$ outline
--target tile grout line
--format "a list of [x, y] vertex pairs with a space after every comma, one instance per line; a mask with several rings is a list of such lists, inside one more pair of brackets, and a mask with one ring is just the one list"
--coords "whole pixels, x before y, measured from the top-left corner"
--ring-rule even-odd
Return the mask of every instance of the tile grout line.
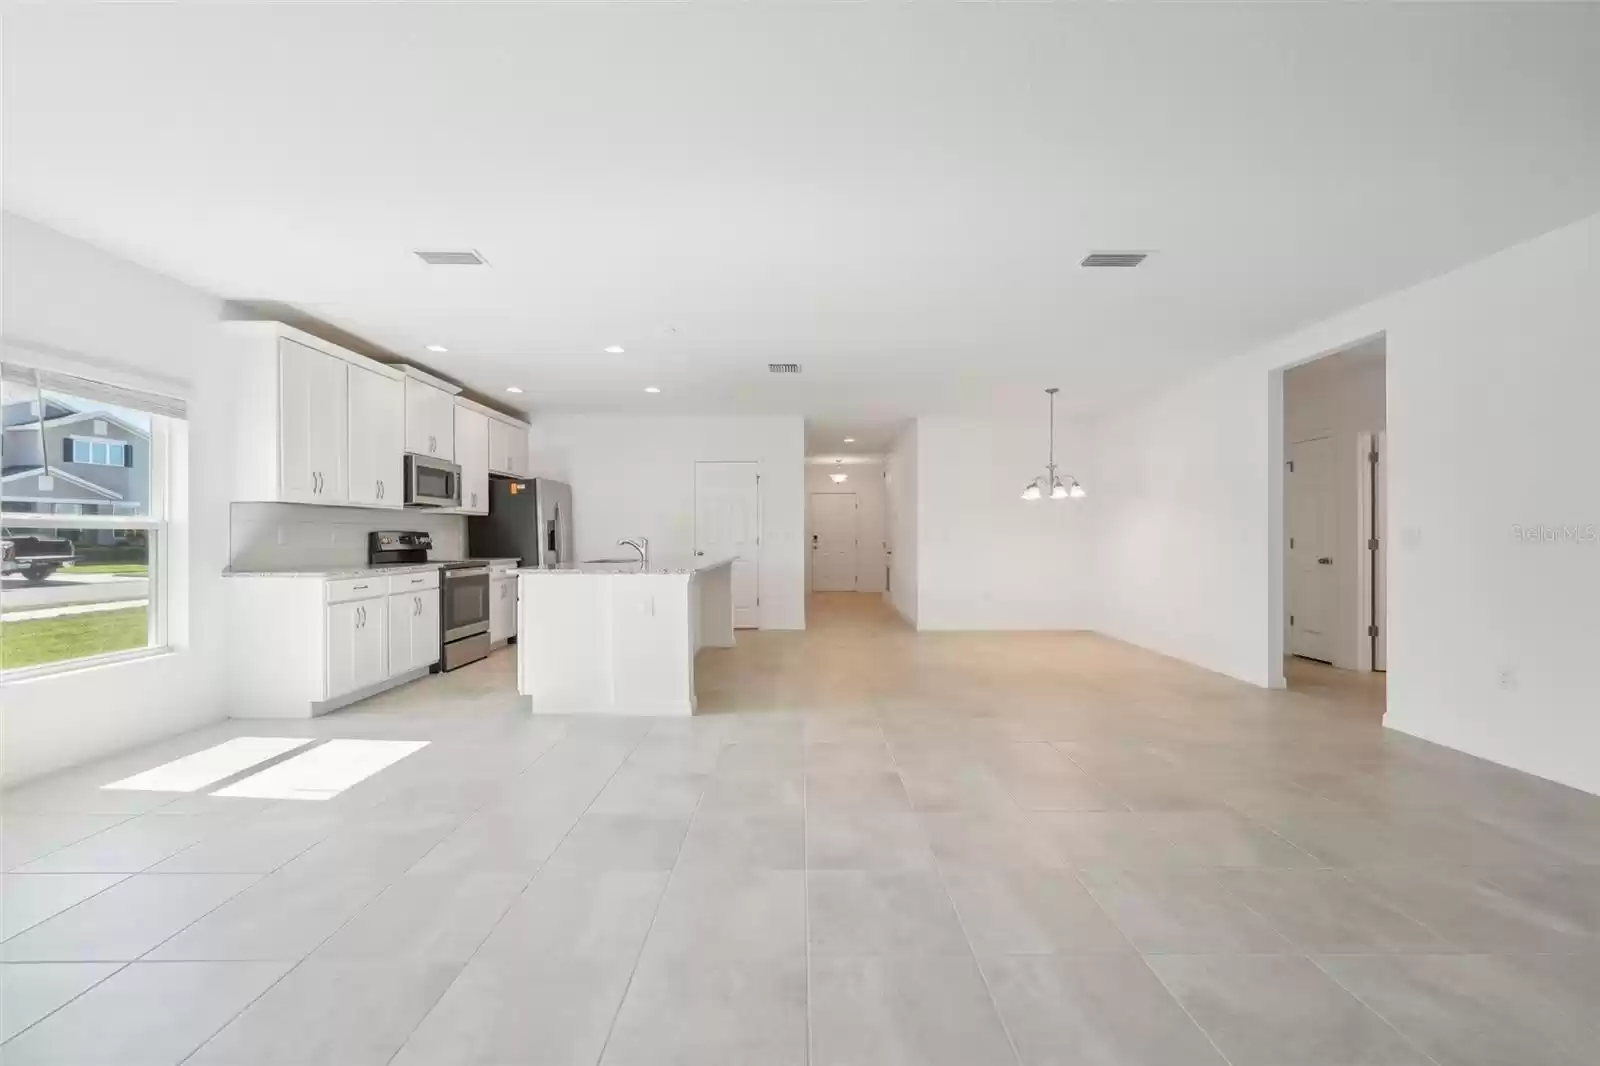
[[[541, 862], [539, 868], [531, 873], [528, 879], [517, 893], [508, 902], [506, 907], [461, 965], [449, 982], [444, 985], [439, 994], [417, 1017], [416, 1021], [396, 1046], [395, 1050], [385, 1060], [386, 1064], [391, 1062], [402, 1053], [406, 1045], [449, 992], [455, 985], [467, 968], [481, 951], [483, 946], [504, 921], [505, 918], [521, 899], [543, 871], [545, 864], [548, 860], [548, 855], [545, 860]], [[488, 799], [481, 803], [453, 830], [422, 855], [407, 869], [406, 873], [401, 875], [402, 878], [422, 862], [447, 840], [457, 830], [469, 819], [483, 810], [488, 804]], [[530, 772], [552, 751], [568, 736], [564, 735], [543, 749], [525, 768], [514, 775], [512, 781]], [[552, 856], [555, 852], [570, 834], [571, 830], [588, 810], [587, 806], [584, 812], [580, 812], [578, 816], [574, 819], [573, 824], [551, 850]], [[618, 771], [614, 770], [607, 780], [596, 793], [595, 799]], [[632, 752], [634, 748], [630, 748], [628, 753], [619, 764], [618, 770]], [[591, 798], [590, 807], [595, 800]], [[306, 958], [310, 957], [309, 952]]]
[[1336, 975], [1328, 971], [1315, 956], [1307, 954], [1306, 959], [1315, 969], [1329, 980], [1341, 991], [1378, 1019], [1393, 1032], [1397, 1035], [1404, 1045], [1414, 1050], [1435, 1066], [1443, 1066], [1440, 1061], [1413, 1040], [1384, 1014], [1339, 981]]
[[[47, 1019], [65, 1008], [131, 965], [131, 962], [118, 962], [114, 969], [79, 992], [13, 1034], [0, 1043], [0, 1048], [10, 1043]], [[4, 965], [16, 965], [20, 966], [35, 965], [35, 963], [7, 963]]]
[[[219, 1034], [286, 979], [293, 973], [299, 969], [302, 964], [331, 939], [335, 936], [352, 921], [362, 913], [393, 886], [394, 881], [391, 882], [361, 905], [315, 946], [298, 959], [290, 966], [276, 979], [272, 982], [258, 994], [243, 1005], [218, 1027], [214, 1029], [187, 1054], [179, 1061], [180, 1065], [189, 1061], [214, 1039]], [[314, 848], [325, 842], [325, 838], [314, 843], [291, 859], [282, 864], [271, 873], [276, 873], [290, 862], [294, 861], [307, 853]], [[185, 926], [184, 930], [180, 930], [164, 940], [159, 944], [149, 950], [154, 951], [174, 937], [181, 934], [185, 930], [191, 927], [195, 922]], [[360, 813], [370, 813], [385, 801], [379, 801], [370, 807], [362, 808]], [[537, 758], [529, 765], [528, 770], [539, 761], [549, 749], [547, 748], [545, 752], [541, 752]], [[225, 901], [212, 911], [208, 911], [207, 915], [220, 908], [232, 899], [238, 897], [230, 897], [230, 900]], [[271, 876], [270, 872], [248, 888], [253, 888], [268, 876]], [[218, 961], [280, 961], [278, 960], [214, 960]], [[404, 876], [406, 871], [401, 871], [394, 879], [395, 881]], [[437, 999], [429, 1008], [430, 1012], [433, 1006], [437, 1006]], [[196, 919], [196, 922], [203, 919], [206, 915], [202, 915], [200, 919]], [[441, 991], [440, 998], [443, 996], [443, 991]], [[458, 829], [460, 822], [458, 822], [456, 826]], [[415, 861], [422, 861], [420, 857]], [[448, 985], [444, 991], [448, 991]], [[446, 836], [451, 835], [446, 832]], [[431, 852], [432, 848], [427, 849]], [[407, 870], [411, 869], [408, 865]], [[465, 821], [464, 818], [459, 821]], [[410, 865], [414, 866], [415, 862]], [[150, 952], [145, 953], [147, 956]]]
[[[948, 904], [968, 945], [970, 958], [984, 988], [986, 998], [1018, 1066], [1023, 1066], [1023, 1060], [1013, 1035], [999, 1007], [988, 977], [979, 959], [977, 949], [951, 893], [942, 868], [929, 840], [922, 819], [922, 811], [917, 811], [913, 802], [917, 824], [927, 843], [930, 863]], [[886, 741], [885, 747], [897, 777], [901, 777], [902, 788], [904, 783], [897, 757]], [[1006, 789], [1007, 800], [1020, 812], [1020, 807]]]
[[805, 1012], [806, 1022], [805, 1063], [809, 1066], [814, 1059], [814, 1039], [812, 991], [813, 987], [810, 902], [809, 823], [808, 797], [809, 793], [809, 747], [805, 734], [806, 727], [803, 722], [800, 748], [801, 792], [802, 889], [806, 986]]
[[685, 827], [684, 836], [680, 843], [678, 852], [652, 912], [651, 919], [634, 960], [633, 964], [607, 1031], [606, 1038], [602, 1043], [595, 1060], [597, 1065], [603, 1063], [606, 1052], [609, 1047], [624, 1008], [639, 966], [660, 913], [671, 887], [672, 882], [681, 861], [682, 852], [704, 799], [704, 790], [697, 799], [688, 822]]
[[1134, 956], [1142, 967], [1149, 973], [1169, 999], [1216, 1052], [1220, 1060], [1228, 1066], [1233, 1066], [1232, 1061], [1223, 1051], [1209, 1032], [1202, 1026], [1174, 992], [1166, 984], [1149, 961], [1146, 955], [1115, 919], [1103, 903], [1083, 879], [1081, 869], [1068, 866], [1067, 870], [1082, 890], [1095, 905], [1106, 919], [1128, 943]]

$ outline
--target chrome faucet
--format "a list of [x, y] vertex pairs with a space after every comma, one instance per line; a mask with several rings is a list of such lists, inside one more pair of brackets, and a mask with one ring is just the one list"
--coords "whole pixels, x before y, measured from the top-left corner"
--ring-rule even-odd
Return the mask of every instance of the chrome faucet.
[[629, 546], [639, 553], [641, 570], [648, 571], [649, 567], [649, 556], [648, 539], [643, 537], [628, 539], [622, 539], [617, 542], [618, 546]]

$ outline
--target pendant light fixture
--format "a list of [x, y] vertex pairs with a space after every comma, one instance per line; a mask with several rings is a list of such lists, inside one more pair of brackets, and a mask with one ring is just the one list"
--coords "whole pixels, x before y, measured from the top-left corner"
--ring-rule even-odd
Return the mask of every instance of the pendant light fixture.
[[1054, 408], [1055, 396], [1059, 389], [1052, 387], [1045, 390], [1049, 397], [1050, 410], [1049, 459], [1044, 477], [1037, 477], [1022, 491], [1021, 498], [1028, 501], [1041, 499], [1047, 491], [1051, 499], [1082, 498], [1087, 494], [1076, 478], [1069, 474], [1064, 479], [1057, 475], [1053, 456], [1054, 436]]
[[829, 475], [831, 481], [836, 484], [841, 484], [847, 481], [849, 475], [842, 471], [842, 460], [835, 460], [836, 466], [834, 472]]

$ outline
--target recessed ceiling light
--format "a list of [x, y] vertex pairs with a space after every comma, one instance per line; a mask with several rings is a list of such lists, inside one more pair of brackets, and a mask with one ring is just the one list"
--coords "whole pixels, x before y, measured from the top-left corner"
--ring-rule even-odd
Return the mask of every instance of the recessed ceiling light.
[[448, 352], [449, 349], [444, 346], [435, 344], [429, 344], [425, 346], [427, 351], [438, 353], [443, 353]]
[[647, 393], [656, 394], [661, 392], [660, 388], [653, 386], [649, 386], [651, 387], [646, 387], [644, 391]]
[[855, 443], [855, 438], [844, 438], [842, 443], [850, 444]]
[[505, 389], [506, 393], [519, 394], [523, 392], [522, 388], [515, 386], [510, 386]]
[[622, 354], [625, 350], [622, 346], [616, 345], [606, 346], [604, 352], [611, 354]]

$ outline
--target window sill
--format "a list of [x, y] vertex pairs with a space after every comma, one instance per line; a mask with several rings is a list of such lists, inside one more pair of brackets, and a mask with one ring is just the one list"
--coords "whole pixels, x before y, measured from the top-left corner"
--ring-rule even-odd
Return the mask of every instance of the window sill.
[[169, 646], [136, 649], [87, 658], [0, 671], [0, 687], [59, 677], [173, 655], [177, 650]]

